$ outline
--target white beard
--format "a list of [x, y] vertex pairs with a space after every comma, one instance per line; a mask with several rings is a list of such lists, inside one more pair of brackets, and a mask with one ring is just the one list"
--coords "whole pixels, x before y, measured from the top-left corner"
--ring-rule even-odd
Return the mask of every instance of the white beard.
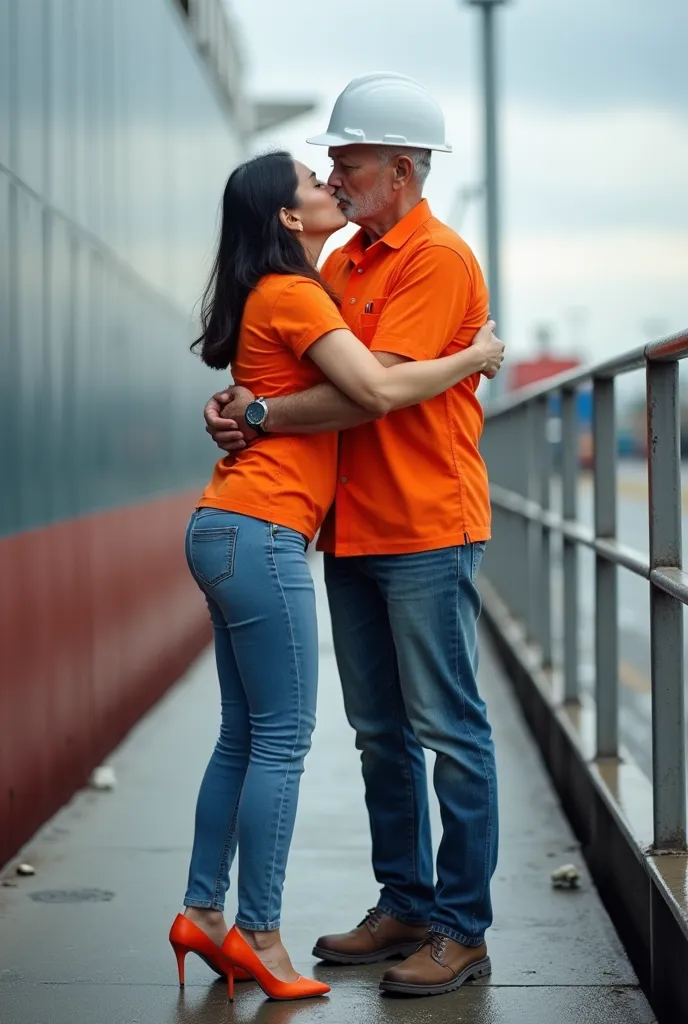
[[383, 183], [380, 179], [370, 191], [356, 200], [352, 200], [342, 189], [337, 190], [336, 196], [339, 201], [344, 200], [347, 204], [343, 211], [348, 221], [359, 224], [361, 220], [367, 220], [380, 214], [388, 205]]

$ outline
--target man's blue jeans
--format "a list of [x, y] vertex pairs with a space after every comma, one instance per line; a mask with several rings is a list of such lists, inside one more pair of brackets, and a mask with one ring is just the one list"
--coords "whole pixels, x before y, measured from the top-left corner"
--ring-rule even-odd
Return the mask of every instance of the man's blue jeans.
[[[326, 555], [325, 572], [335, 646], [348, 720], [354, 729], [361, 756], [372, 838], [373, 868], [381, 889], [378, 908], [399, 919], [414, 924], [430, 922], [433, 929], [467, 946], [480, 946], [492, 921], [490, 881], [496, 867], [498, 840], [497, 782], [491, 731], [477, 685], [477, 624], [481, 600], [474, 584], [485, 545], [468, 545], [412, 554], [337, 558]], [[437, 884], [434, 880], [424, 748], [436, 752], [434, 782], [444, 829], [437, 857]]]

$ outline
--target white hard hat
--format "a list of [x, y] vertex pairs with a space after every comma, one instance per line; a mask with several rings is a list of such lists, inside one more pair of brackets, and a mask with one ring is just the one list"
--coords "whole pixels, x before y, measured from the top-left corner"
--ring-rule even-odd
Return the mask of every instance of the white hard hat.
[[409, 77], [389, 72], [376, 72], [352, 80], [336, 100], [327, 131], [306, 141], [312, 144], [333, 147], [358, 144], [371, 144], [409, 147], [446, 152], [452, 152], [446, 141], [444, 116], [439, 105], [423, 86]]

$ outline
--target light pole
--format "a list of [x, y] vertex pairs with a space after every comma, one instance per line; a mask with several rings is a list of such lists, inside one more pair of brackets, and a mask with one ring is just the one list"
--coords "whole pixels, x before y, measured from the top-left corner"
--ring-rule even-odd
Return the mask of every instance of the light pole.
[[468, 4], [482, 9], [482, 56], [484, 115], [484, 166], [486, 193], [487, 275], [490, 292], [490, 313], [497, 323], [497, 332], [505, 330], [501, 320], [500, 239], [496, 113], [495, 19], [495, 8], [508, 0], [463, 0]]

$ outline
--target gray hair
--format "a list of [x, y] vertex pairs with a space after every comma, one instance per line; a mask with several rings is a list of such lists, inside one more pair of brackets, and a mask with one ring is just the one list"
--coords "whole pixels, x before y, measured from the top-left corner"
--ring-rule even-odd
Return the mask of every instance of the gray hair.
[[386, 145], [381, 145], [378, 150], [382, 166], [387, 166], [392, 159], [397, 156], [402, 155], [408, 156], [412, 160], [414, 169], [414, 177], [421, 189], [424, 185], [431, 170], [431, 151], [429, 150], [407, 147], [396, 148]]

